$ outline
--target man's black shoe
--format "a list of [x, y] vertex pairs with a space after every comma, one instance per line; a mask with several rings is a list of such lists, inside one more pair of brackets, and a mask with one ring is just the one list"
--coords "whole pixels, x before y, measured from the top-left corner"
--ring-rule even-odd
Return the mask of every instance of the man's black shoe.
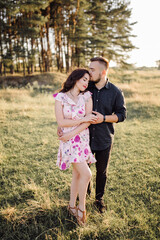
[[103, 200], [97, 200], [96, 199], [95, 204], [97, 208], [100, 213], [104, 213], [106, 210], [106, 206], [104, 204]]

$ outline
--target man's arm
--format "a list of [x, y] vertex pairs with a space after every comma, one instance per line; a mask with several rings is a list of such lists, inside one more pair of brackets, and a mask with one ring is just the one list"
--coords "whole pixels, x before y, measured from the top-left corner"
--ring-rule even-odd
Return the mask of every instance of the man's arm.
[[111, 115], [105, 115], [105, 116], [98, 112], [92, 111], [92, 113], [94, 113], [98, 118], [98, 119], [95, 124], [102, 123], [104, 120], [105, 118], [105, 122], [114, 123], [116, 123], [124, 121], [126, 117], [126, 109], [125, 105], [124, 98], [122, 91], [119, 90], [117, 93], [116, 99], [115, 101], [115, 105], [113, 111], [114, 113]]
[[123, 93], [120, 89], [117, 93], [115, 104], [114, 108], [114, 112], [117, 116], [118, 117], [118, 121], [116, 122], [123, 122], [126, 118], [126, 108], [124, 98], [124, 97]]
[[94, 111], [91, 112], [93, 113], [98, 117], [98, 121], [97, 119], [96, 123], [90, 122], [93, 124], [95, 124], [102, 123], [104, 120], [105, 117], [105, 122], [115, 123], [118, 122], [118, 116], [116, 114], [110, 115], [105, 115], [105, 116], [98, 112]]

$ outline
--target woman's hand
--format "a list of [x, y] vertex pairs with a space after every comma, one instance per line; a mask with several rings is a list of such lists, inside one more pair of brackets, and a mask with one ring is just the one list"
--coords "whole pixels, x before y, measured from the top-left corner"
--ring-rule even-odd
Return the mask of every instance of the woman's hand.
[[63, 133], [63, 135], [59, 137], [59, 141], [60, 140], [64, 142], [66, 142], [73, 137], [71, 133], [69, 132], [67, 133]]
[[93, 114], [88, 114], [88, 115], [84, 117], [84, 122], [92, 122], [93, 123], [97, 121], [98, 119], [98, 117]]
[[58, 137], [61, 137], [63, 134], [63, 132], [61, 128], [59, 126], [57, 129], [57, 133]]

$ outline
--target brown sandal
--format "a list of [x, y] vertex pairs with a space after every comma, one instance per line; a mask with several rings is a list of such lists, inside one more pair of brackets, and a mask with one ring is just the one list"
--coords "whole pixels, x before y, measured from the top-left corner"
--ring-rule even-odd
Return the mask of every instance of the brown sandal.
[[[69, 204], [67, 208], [69, 212], [72, 216], [78, 217], [77, 216], [77, 207], [75, 206], [76, 207], [71, 207]], [[71, 210], [73, 209], [76, 210], [75, 213]]]
[[[78, 206], [77, 211], [77, 217], [76, 217], [79, 225], [84, 226], [86, 222], [86, 211], [82, 211]], [[83, 214], [82, 217], [78, 216], [78, 211], [79, 211]]]

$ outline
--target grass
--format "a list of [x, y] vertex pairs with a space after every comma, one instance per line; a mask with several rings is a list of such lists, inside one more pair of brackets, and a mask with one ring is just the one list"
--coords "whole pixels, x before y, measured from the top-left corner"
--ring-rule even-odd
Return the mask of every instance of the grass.
[[69, 191], [72, 173], [70, 169], [64, 172], [61, 171], [55, 166], [59, 142], [56, 135], [56, 130], [57, 126], [54, 113], [54, 100], [50, 92], [44, 91], [43, 93], [33, 86], [28, 89], [12, 89], [8, 88], [0, 90], [0, 183], [1, 187], [0, 196], [0, 238], [3, 240], [21, 239], [25, 240], [42, 239], [49, 240], [53, 239], [62, 240], [85, 240], [125, 239], [144, 240], [159, 239], [159, 218], [160, 214], [159, 209], [159, 150], [160, 142], [158, 134], [160, 130], [159, 119], [158, 115], [160, 110], [159, 87], [160, 73], [157, 71], [131, 71], [121, 75], [118, 79], [114, 73], [110, 73], [110, 79], [124, 91], [128, 112], [128, 119], [123, 123], [116, 124], [115, 140], [109, 167], [107, 187], [104, 200], [108, 207], [107, 211], [103, 216], [98, 214], [93, 204], [94, 200], [95, 176], [95, 166], [90, 167], [93, 173], [93, 190], [90, 198], [87, 198], [87, 207], [88, 223], [85, 228], [79, 227], [76, 223], [73, 218], [68, 215], [66, 207], [69, 200]]

